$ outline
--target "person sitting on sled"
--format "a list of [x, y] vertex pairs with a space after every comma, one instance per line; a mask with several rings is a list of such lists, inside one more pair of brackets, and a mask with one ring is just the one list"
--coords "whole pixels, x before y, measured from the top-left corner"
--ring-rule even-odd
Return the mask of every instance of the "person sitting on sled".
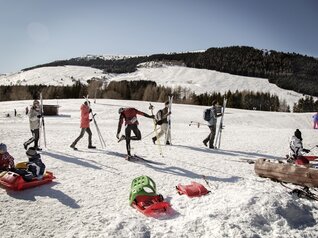
[[4, 171], [8, 171], [14, 169], [15, 167], [14, 163], [14, 159], [7, 151], [7, 147], [4, 143], [0, 143], [0, 172]]
[[28, 155], [29, 161], [27, 164], [27, 171], [31, 172], [36, 179], [41, 180], [43, 177], [45, 170], [46, 165], [42, 162], [40, 154], [38, 154], [35, 147], [30, 147], [26, 152], [27, 157]]
[[[134, 108], [121, 108], [117, 111], [120, 115], [119, 119], [117, 132], [116, 136], [119, 140], [120, 141], [125, 139], [126, 141], [126, 146], [128, 158], [131, 156], [130, 145], [130, 141], [133, 140], [141, 140], [141, 133], [139, 129], [138, 128], [139, 123], [137, 119], [137, 115], [141, 115], [150, 118], [154, 119], [154, 115], [149, 115]], [[125, 120], [125, 126], [126, 126], [125, 130], [125, 134], [120, 137], [120, 133], [122, 125]], [[135, 135], [131, 137], [131, 132], [132, 130]]]
[[294, 163], [298, 165], [309, 165], [309, 160], [304, 157], [303, 154], [304, 153], [308, 153], [311, 151], [303, 148], [302, 139], [302, 135], [300, 130], [298, 129], [297, 128], [290, 140], [289, 145], [290, 150], [289, 153], [289, 157], [287, 161], [291, 163]]

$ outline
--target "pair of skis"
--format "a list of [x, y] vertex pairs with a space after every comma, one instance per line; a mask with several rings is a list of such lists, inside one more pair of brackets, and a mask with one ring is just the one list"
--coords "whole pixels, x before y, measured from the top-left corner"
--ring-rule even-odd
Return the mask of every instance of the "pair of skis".
[[222, 131], [224, 128], [224, 127], [223, 123], [225, 110], [226, 106], [227, 100], [224, 96], [223, 102], [222, 113], [219, 125], [219, 130], [218, 128], [217, 134], [215, 139], [215, 143], [214, 147], [218, 149], [219, 149], [221, 145], [221, 141]]
[[98, 126], [97, 122], [95, 118], [96, 114], [95, 115], [91, 109], [90, 104], [88, 98], [88, 94], [86, 98], [84, 95], [84, 97], [89, 108], [90, 109], [93, 121], [96, 128], [97, 133], [102, 147], [104, 149], [106, 146], [106, 144], [103, 137], [102, 138], [102, 134]]

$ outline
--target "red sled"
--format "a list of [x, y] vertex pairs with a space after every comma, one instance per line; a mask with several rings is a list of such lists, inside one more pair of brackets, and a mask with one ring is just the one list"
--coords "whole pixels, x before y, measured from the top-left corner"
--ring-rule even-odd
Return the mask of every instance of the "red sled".
[[210, 191], [206, 189], [203, 185], [196, 182], [191, 182], [191, 184], [189, 185], [184, 185], [178, 184], [178, 186], [176, 186], [177, 191], [179, 195], [183, 195], [184, 194], [192, 198], [193, 197], [200, 197], [200, 196], [208, 194]]
[[35, 178], [32, 179], [32, 181], [26, 182], [22, 177], [22, 176], [16, 173], [10, 171], [1, 176], [0, 179], [0, 183], [3, 187], [8, 188], [14, 190], [22, 190], [42, 185], [43, 184], [50, 183], [55, 177], [52, 172], [46, 171], [46, 172], [41, 180], [39, 180]]
[[171, 213], [171, 205], [163, 199], [162, 195], [151, 196], [147, 195], [139, 195], [141, 196], [137, 196], [135, 200], [130, 204], [140, 212], [147, 216], [151, 217], [158, 218], [162, 216], [167, 215]]
[[309, 161], [313, 161], [317, 159], [318, 159], [318, 156], [302, 156], [304, 157]]

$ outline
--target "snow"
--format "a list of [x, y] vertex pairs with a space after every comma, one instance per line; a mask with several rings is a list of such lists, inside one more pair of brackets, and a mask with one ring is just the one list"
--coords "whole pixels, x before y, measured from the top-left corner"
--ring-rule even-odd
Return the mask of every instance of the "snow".
[[[96, 131], [92, 123], [93, 140], [96, 150], [87, 150], [87, 134], [78, 144], [79, 151], [73, 151], [69, 146], [80, 133], [79, 123], [80, 117], [79, 108], [84, 99], [59, 100], [60, 110], [59, 116], [46, 117], [47, 148], [40, 152], [48, 170], [53, 172], [57, 179], [53, 183], [27, 190], [17, 192], [0, 189], [0, 223], [1, 237], [191, 237], [317, 237], [318, 202], [302, 199], [289, 195], [287, 189], [272, 181], [256, 176], [253, 165], [246, 163], [243, 159], [269, 158], [274, 159], [282, 159], [288, 151], [288, 140], [297, 127], [302, 131], [305, 147], [309, 148], [318, 144], [317, 130], [312, 129], [312, 113], [289, 113], [250, 111], [227, 108], [224, 120], [225, 128], [222, 135], [221, 150], [211, 150], [203, 146], [202, 140], [206, 137], [209, 131], [206, 126], [189, 126], [190, 121], [202, 121], [202, 113], [205, 107], [199, 106], [174, 104], [172, 108], [172, 146], [162, 146], [164, 157], [160, 157], [158, 146], [153, 144], [150, 136], [146, 137], [153, 129], [153, 121], [144, 117], [138, 117], [140, 130], [145, 138], [141, 141], [132, 141], [133, 152], [155, 163], [137, 162], [129, 162], [125, 160], [125, 142], [117, 143], [116, 135], [119, 107], [133, 106], [142, 111], [148, 112], [149, 102], [98, 99], [96, 104], [91, 103], [93, 111], [97, 113], [96, 120], [107, 145], [107, 149], [101, 149]], [[31, 104], [31, 101], [0, 102], [0, 142], [6, 143], [10, 154], [19, 162], [27, 160], [23, 144], [30, 136], [28, 119], [24, 114], [25, 107]], [[158, 192], [171, 204], [175, 212], [173, 216], [157, 219], [146, 217], [129, 206], [128, 201], [131, 182], [134, 178], [141, 175], [149, 175], [156, 183]], [[201, 175], [205, 175], [211, 187], [211, 194], [198, 198], [190, 198], [178, 195], [175, 190], [177, 184], [189, 184], [193, 181], [206, 185]], [[155, 111], [163, 107], [163, 103], [153, 103]], [[56, 100], [45, 100], [44, 104], [55, 104]], [[19, 117], [12, 117], [14, 108], [18, 111]], [[8, 113], [12, 115], [8, 118], [4, 115]], [[316, 155], [318, 150], [312, 150]]]
[[73, 85], [75, 81], [79, 81], [84, 84], [87, 84], [87, 80], [95, 79], [101, 79], [107, 82], [111, 81], [130, 80], [150, 80], [155, 82], [159, 85], [175, 88], [180, 86], [196, 93], [196, 94], [218, 92], [224, 93], [230, 90], [234, 92], [237, 90], [241, 91], [246, 90], [258, 92], [270, 93], [279, 97], [281, 101], [286, 100], [287, 105], [291, 107], [304, 95], [289, 90], [285, 90], [280, 88], [274, 84], [269, 83], [268, 79], [240, 76], [223, 73], [211, 70], [190, 68], [182, 66], [167, 66], [163, 64], [161, 67], [146, 67], [142, 63], [136, 72], [124, 74], [104, 74], [102, 70], [89, 67], [75, 66], [44, 67], [22, 72], [5, 75], [0, 75], [0, 85], [27, 85], [40, 84], [60, 86]]

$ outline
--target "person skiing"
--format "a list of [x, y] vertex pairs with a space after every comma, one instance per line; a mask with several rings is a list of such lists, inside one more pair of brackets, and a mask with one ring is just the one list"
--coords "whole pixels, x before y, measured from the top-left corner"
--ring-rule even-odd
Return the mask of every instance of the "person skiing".
[[313, 117], [313, 129], [318, 129], [318, 111]]
[[90, 107], [89, 106], [90, 101], [86, 101], [81, 105], [80, 109], [81, 113], [81, 121], [80, 126], [81, 130], [80, 134], [70, 146], [72, 148], [75, 150], [79, 150], [76, 147], [76, 145], [80, 139], [84, 136], [85, 132], [85, 130], [88, 134], [88, 148], [91, 149], [95, 149], [96, 147], [92, 145], [92, 133], [90, 129], [90, 125], [89, 124], [92, 119], [89, 119], [89, 115], [91, 111]]
[[294, 163], [300, 165], [308, 165], [309, 163], [308, 159], [306, 159], [303, 155], [303, 153], [308, 153], [311, 151], [303, 148], [302, 139], [302, 134], [300, 130], [298, 129], [297, 128], [290, 140], [289, 145], [289, 155], [287, 161], [287, 162], [292, 163]]
[[[120, 114], [116, 136], [119, 141], [126, 139], [127, 158], [128, 160], [131, 156], [131, 152], [130, 141], [133, 140], [141, 140], [141, 133], [139, 129], [138, 128], [139, 123], [137, 119], [137, 115], [141, 115], [150, 118], [154, 119], [154, 115], [149, 115], [134, 108], [119, 108], [118, 113]], [[126, 126], [125, 130], [125, 134], [120, 137], [120, 132], [124, 121], [125, 121], [125, 126]], [[134, 134], [134, 136], [131, 136], [131, 135], [132, 130]]]
[[32, 107], [30, 108], [29, 115], [30, 131], [31, 129], [32, 136], [29, 140], [24, 143], [24, 147], [27, 151], [28, 146], [33, 142], [34, 142], [34, 148], [36, 148], [36, 150], [42, 150], [42, 149], [38, 147], [38, 143], [40, 134], [40, 118], [42, 117], [40, 109], [40, 104], [38, 100], [34, 100], [33, 103]]
[[8, 171], [14, 169], [15, 167], [14, 162], [14, 158], [8, 153], [6, 144], [2, 143], [0, 143], [0, 172], [4, 171]]
[[154, 144], [156, 143], [157, 139], [161, 137], [164, 133], [167, 140], [166, 144], [168, 145], [172, 144], [170, 142], [170, 134], [168, 131], [168, 121], [167, 117], [172, 113], [170, 112], [169, 111], [169, 101], [167, 101], [165, 102], [165, 106], [164, 108], [159, 110], [156, 115], [156, 124], [159, 125], [160, 125], [160, 130], [157, 136], [152, 137], [152, 140]]
[[208, 141], [209, 143], [209, 148], [214, 149], [213, 143], [214, 145], [214, 140], [216, 132], [217, 118], [218, 117], [222, 116], [222, 113], [217, 113], [216, 104], [217, 104], [216, 100], [213, 100], [212, 103], [212, 105], [210, 109], [206, 109], [209, 110], [210, 110], [210, 116], [209, 120], [207, 120], [210, 131], [209, 135], [203, 140], [203, 143], [206, 147], [207, 145]]

